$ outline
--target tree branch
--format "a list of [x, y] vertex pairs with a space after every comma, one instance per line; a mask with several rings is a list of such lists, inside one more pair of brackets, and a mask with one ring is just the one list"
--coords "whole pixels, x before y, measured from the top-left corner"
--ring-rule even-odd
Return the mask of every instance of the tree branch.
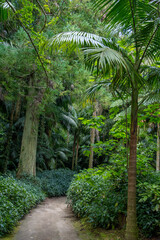
[[36, 47], [29, 33], [19, 18], [19, 17], [14, 8], [10, 3], [8, 0], [6, 0], [6, 1], [12, 10], [14, 12], [17, 19], [20, 23], [22, 27], [28, 36], [33, 47], [35, 51], [40, 62], [46, 76], [47, 86], [49, 83], [48, 75], [43, 63]]
[[39, 0], [36, 0], [36, 1], [38, 4], [40, 8], [44, 15], [45, 19], [45, 20], [44, 24], [41, 30], [40, 29], [40, 33], [43, 31], [46, 25], [47, 21], [47, 17], [46, 13], [44, 9], [40, 3]]

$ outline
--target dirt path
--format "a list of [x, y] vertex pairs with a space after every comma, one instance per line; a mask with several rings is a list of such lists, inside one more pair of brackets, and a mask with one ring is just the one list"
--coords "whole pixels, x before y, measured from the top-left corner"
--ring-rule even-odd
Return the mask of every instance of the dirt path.
[[61, 197], [59, 198], [47, 199], [41, 204], [36, 208], [31, 211], [22, 221], [19, 230], [16, 234], [13, 240], [31, 240], [29, 239], [38, 240], [79, 240], [78, 235], [72, 224], [74, 219], [73, 213], [71, 211], [69, 207], [68, 209], [66, 204], [65, 203], [66, 199], [65, 197]]

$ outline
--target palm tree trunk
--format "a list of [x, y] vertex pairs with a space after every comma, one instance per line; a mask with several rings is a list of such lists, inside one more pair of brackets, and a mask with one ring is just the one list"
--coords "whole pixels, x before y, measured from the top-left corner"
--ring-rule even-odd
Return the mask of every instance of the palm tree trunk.
[[[94, 156], [93, 147], [94, 149], [93, 145], [95, 141], [95, 138], [96, 132], [94, 128], [91, 128], [90, 131], [90, 149], [89, 164], [89, 168], [93, 168], [93, 154]], [[96, 114], [97, 112], [97, 108], [96, 110], [97, 103], [95, 103], [94, 108], [95, 108], [93, 113], [93, 117], [94, 117], [98, 114]]]
[[126, 240], [137, 240], [138, 236], [137, 222], [136, 211], [136, 165], [137, 145], [137, 125], [138, 105], [138, 92], [137, 88], [132, 88], [132, 97], [131, 116], [131, 126], [130, 149], [130, 153], [128, 171], [128, 196], [127, 215], [126, 235]]
[[79, 145], [79, 136], [77, 139], [76, 153], [75, 165], [75, 169], [77, 172], [78, 164], [78, 159]]
[[89, 164], [89, 168], [93, 168], [93, 156], [94, 154], [93, 149], [93, 145], [95, 141], [95, 129], [93, 128], [91, 128], [90, 133], [91, 134], [90, 141], [91, 146], [90, 147], [90, 151]]
[[74, 137], [73, 147], [73, 151], [72, 164], [72, 170], [74, 170], [75, 160], [75, 154], [76, 140], [76, 134], [75, 132]]
[[34, 100], [36, 93], [36, 91], [34, 87], [32, 87], [32, 82], [30, 82], [30, 86], [28, 94], [28, 98], [26, 110], [26, 114], [24, 127], [22, 139], [21, 149], [19, 162], [17, 176], [18, 178], [25, 174], [33, 176], [37, 175], [36, 174], [36, 156], [37, 146], [38, 130], [39, 118], [39, 114], [37, 113], [38, 107]]
[[160, 169], [160, 125], [158, 122], [157, 124], [157, 149], [156, 164], [156, 171], [158, 172]]

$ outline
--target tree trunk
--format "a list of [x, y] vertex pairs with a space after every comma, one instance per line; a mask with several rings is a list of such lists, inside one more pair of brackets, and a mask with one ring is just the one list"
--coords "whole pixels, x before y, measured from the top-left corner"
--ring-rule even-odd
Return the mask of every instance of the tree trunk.
[[96, 141], [99, 142], [100, 140], [99, 132], [96, 128], [95, 132], [96, 136]]
[[79, 145], [79, 136], [77, 139], [76, 153], [75, 165], [75, 169], [77, 172], [78, 163], [78, 159]]
[[7, 136], [7, 141], [5, 151], [5, 160], [4, 165], [2, 171], [4, 173], [6, 173], [8, 165], [8, 163], [10, 155], [11, 144], [13, 131], [13, 123], [14, 115], [15, 107], [13, 102], [12, 106], [10, 119], [8, 131]]
[[67, 132], [67, 148], [69, 143], [70, 138], [70, 134], [68, 129]]
[[160, 169], [160, 125], [158, 122], [157, 124], [157, 149], [156, 164], [156, 171], [158, 172]]
[[[103, 110], [102, 105], [97, 101], [96, 100], [95, 106], [96, 116], [98, 116], [102, 114]], [[99, 142], [100, 140], [100, 133], [96, 128], [95, 133], [96, 141]]]
[[16, 104], [15, 112], [14, 121], [16, 122], [18, 119], [20, 114], [21, 104], [21, 97], [19, 94]]
[[136, 165], [137, 145], [137, 124], [138, 104], [138, 92], [137, 88], [132, 88], [132, 97], [131, 116], [131, 124], [130, 151], [129, 161], [128, 172], [128, 196], [127, 215], [126, 234], [126, 240], [137, 240], [138, 236], [137, 222], [136, 211]]
[[95, 141], [95, 130], [96, 129], [92, 128], [90, 130], [91, 137], [90, 138], [90, 145], [91, 143], [90, 150], [89, 164], [89, 168], [93, 168], [93, 156], [94, 154], [93, 149], [93, 145]]
[[28, 98], [26, 110], [26, 114], [24, 127], [22, 139], [21, 149], [19, 163], [17, 175], [17, 177], [21, 177], [24, 174], [35, 176], [36, 174], [36, 159], [37, 143], [38, 131], [39, 117], [37, 112], [38, 108], [38, 104], [35, 101], [35, 99], [36, 91], [34, 87], [32, 87], [32, 83], [30, 81], [30, 86], [28, 94]]
[[[93, 149], [93, 145], [95, 141], [95, 136], [96, 132], [94, 128], [91, 128], [90, 131], [90, 145], [91, 143], [90, 147], [90, 151], [89, 164], [89, 168], [93, 168], [93, 156], [94, 154]], [[93, 113], [93, 117], [96, 116], [96, 102], [95, 104], [95, 109]]]
[[76, 140], [76, 134], [75, 132], [74, 137], [73, 150], [72, 164], [72, 170], [74, 170], [75, 160], [75, 154]]

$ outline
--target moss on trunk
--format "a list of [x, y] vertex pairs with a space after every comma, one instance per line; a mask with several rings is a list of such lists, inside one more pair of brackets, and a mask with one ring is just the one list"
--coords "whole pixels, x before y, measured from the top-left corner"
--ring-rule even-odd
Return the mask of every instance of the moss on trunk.
[[17, 175], [17, 177], [20, 177], [25, 174], [33, 176], [37, 175], [36, 174], [36, 155], [37, 147], [38, 127], [39, 120], [38, 111], [38, 106], [34, 98], [36, 94], [36, 89], [32, 86], [29, 88], [27, 105], [26, 112], [25, 121], [22, 139], [21, 149], [19, 163]]

